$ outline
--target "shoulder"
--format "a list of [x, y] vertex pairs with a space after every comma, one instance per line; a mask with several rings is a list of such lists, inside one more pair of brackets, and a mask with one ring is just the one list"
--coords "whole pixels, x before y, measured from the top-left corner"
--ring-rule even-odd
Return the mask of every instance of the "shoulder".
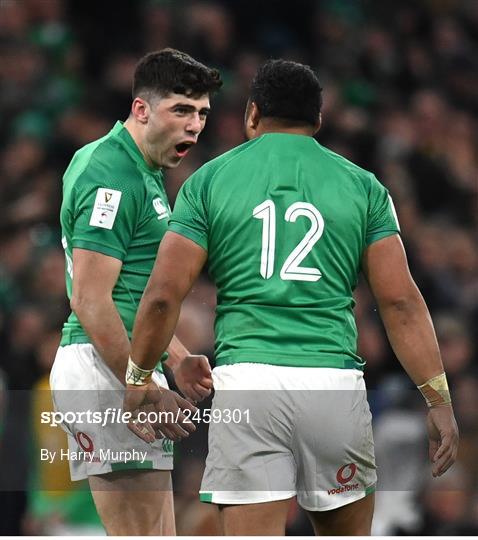
[[141, 175], [136, 164], [119, 141], [112, 137], [106, 136], [83, 147], [76, 152], [64, 176], [64, 184], [75, 184], [75, 188], [91, 186], [116, 188], [127, 187]]
[[209, 184], [222, 172], [229, 169], [230, 166], [236, 165], [238, 158], [252, 150], [259, 141], [258, 139], [253, 139], [255, 140], [248, 141], [230, 150], [207, 162], [203, 165], [189, 178], [187, 182], [193, 182], [196, 184]]
[[340, 177], [346, 182], [349, 187], [368, 199], [376, 194], [386, 190], [385, 188], [376, 177], [374, 173], [357, 165], [343, 156], [319, 144], [318, 144], [324, 157], [337, 175], [333, 176], [336, 178]]
[[334, 152], [328, 148], [317, 143], [322, 153], [324, 159], [328, 161], [330, 165], [334, 166], [358, 181], [366, 183], [369, 183], [371, 178], [374, 177], [373, 173], [359, 166], [338, 153]]

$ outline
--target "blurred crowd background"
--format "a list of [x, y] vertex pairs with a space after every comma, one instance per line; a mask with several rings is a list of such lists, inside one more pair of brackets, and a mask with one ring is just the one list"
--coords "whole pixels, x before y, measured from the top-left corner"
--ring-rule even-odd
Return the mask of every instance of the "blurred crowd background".
[[[0, 0], [0, 464], [0, 532], [4, 534], [60, 534], [101, 530], [88, 491], [70, 483], [64, 464], [47, 470], [39, 461], [35, 447], [55, 448], [66, 444], [61, 430], [40, 426], [35, 411], [49, 404], [48, 379], [63, 322], [69, 313], [64, 284], [64, 257], [60, 242], [59, 213], [63, 172], [76, 149], [106, 133], [117, 119], [126, 120], [131, 103], [130, 86], [135, 63], [145, 52], [169, 46], [186, 51], [204, 63], [219, 68], [225, 81], [198, 145], [178, 169], [167, 172], [167, 187], [172, 205], [180, 185], [203, 162], [243, 141], [243, 112], [251, 79], [259, 63], [270, 57], [283, 57], [307, 63], [317, 70], [324, 90], [323, 126], [317, 141], [372, 171], [389, 189], [394, 199], [412, 272], [430, 308], [452, 390], [461, 436], [458, 464], [440, 480], [432, 480], [427, 460], [424, 404], [390, 349], [370, 293], [362, 282], [356, 290], [359, 349], [368, 364], [366, 376], [375, 423], [375, 438], [380, 480], [374, 529], [375, 534], [478, 534], [478, 373], [476, 333], [478, 326], [478, 2], [474, 0], [295, 0], [291, 2], [250, 0], [194, 1], [142, 0], [86, 2], [79, 0]], [[207, 437], [202, 431], [177, 449], [175, 478], [178, 534], [216, 534], [213, 508], [196, 501]], [[178, 334], [192, 351], [213, 355], [214, 288], [205, 274], [183, 306]], [[303, 513], [293, 504], [288, 523], [289, 534], [312, 533]]]

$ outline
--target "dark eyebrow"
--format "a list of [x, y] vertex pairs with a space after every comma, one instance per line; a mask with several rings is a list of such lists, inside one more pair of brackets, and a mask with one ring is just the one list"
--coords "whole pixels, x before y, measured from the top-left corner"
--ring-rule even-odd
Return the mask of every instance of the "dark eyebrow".
[[[179, 107], [188, 111], [189, 112], [193, 112], [197, 110], [195, 106], [188, 104], [179, 102], [174, 104], [171, 108], [174, 109]], [[210, 112], [210, 107], [202, 107], [199, 111], [200, 113], [207, 114]]]

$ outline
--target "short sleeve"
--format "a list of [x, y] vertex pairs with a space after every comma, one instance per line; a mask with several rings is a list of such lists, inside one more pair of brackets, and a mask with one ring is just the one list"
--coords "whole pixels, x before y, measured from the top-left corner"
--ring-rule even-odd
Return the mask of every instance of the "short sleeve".
[[91, 250], [111, 256], [123, 261], [125, 258], [134, 233], [139, 213], [139, 203], [137, 190], [133, 190], [132, 180], [108, 180], [94, 179], [95, 171], [85, 171], [77, 183], [74, 199], [72, 244], [73, 248], [81, 248]]
[[370, 175], [370, 181], [369, 202], [367, 219], [366, 240], [366, 245], [369, 245], [378, 240], [395, 234], [400, 233], [400, 229], [396, 212], [392, 199], [387, 190], [377, 179], [374, 175]]
[[208, 249], [208, 215], [207, 211], [205, 178], [201, 172], [197, 172], [188, 179], [183, 185], [178, 194], [172, 215], [169, 225], [169, 230], [179, 234], [191, 240], [207, 251]]

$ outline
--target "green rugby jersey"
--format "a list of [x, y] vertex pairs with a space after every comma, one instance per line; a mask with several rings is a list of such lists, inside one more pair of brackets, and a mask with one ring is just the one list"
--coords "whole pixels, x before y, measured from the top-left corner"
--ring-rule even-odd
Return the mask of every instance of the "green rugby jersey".
[[[61, 210], [62, 241], [66, 256], [66, 279], [68, 298], [72, 296], [72, 248], [80, 248], [94, 251], [122, 260], [122, 267], [112, 297], [130, 338], [140, 299], [152, 270], [160, 241], [167, 229], [170, 212], [161, 172], [148, 166], [134, 141], [121, 122], [117, 122], [111, 131], [104, 137], [85, 146], [77, 152], [65, 173], [63, 181], [63, 200]], [[90, 342], [76, 315], [72, 312], [63, 328], [61, 345]]]
[[353, 312], [354, 302], [352, 294], [357, 282], [363, 251], [372, 242], [400, 232], [391, 198], [375, 176], [320, 145], [312, 137], [279, 133], [269, 133], [248, 142], [207, 163], [188, 179], [179, 193], [168, 229], [192, 240], [208, 251], [209, 270], [219, 292], [215, 326], [217, 365], [245, 362], [255, 362], [292, 366], [350, 368], [363, 368], [365, 362], [356, 353], [357, 332]]

